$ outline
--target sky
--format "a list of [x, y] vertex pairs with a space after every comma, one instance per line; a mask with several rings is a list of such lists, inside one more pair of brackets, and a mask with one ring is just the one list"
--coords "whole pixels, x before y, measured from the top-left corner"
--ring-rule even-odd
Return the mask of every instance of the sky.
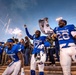
[[58, 26], [58, 24], [56, 20], [57, 18], [61, 17], [66, 20], [67, 20], [68, 24], [74, 24], [76, 27], [76, 0], [0, 0], [0, 41], [5, 41], [9, 38], [10, 38], [14, 36], [15, 38], [19, 38], [20, 39], [25, 37], [26, 35], [24, 27], [24, 24], [26, 24], [30, 33], [30, 34], [34, 34], [35, 30], [38, 29], [40, 30], [38, 20], [45, 17], [48, 17], [50, 27], [52, 28], [56, 28], [54, 27]]

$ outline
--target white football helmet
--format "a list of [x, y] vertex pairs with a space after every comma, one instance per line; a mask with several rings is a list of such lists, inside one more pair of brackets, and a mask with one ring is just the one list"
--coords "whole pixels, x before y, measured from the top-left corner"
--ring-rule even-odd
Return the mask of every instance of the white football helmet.
[[41, 50], [39, 54], [37, 54], [36, 59], [36, 63], [39, 64], [43, 64], [46, 60], [46, 53], [45, 53], [42, 51]]

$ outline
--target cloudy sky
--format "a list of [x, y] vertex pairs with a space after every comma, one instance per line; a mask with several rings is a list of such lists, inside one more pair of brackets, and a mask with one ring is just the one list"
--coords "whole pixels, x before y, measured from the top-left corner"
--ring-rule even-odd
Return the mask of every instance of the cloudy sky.
[[0, 0], [0, 41], [5, 41], [6, 39], [15, 36], [13, 37], [24, 38], [24, 36], [26, 36], [24, 28], [24, 26], [22, 25], [26, 24], [28, 28], [30, 33], [33, 34], [35, 33], [33, 32], [37, 29], [39, 29], [38, 20], [41, 18], [48, 17], [49, 19], [49, 23], [52, 28], [56, 27], [57, 25], [56, 19], [59, 17], [63, 17], [62, 18], [67, 20], [68, 22], [68, 24], [74, 24], [76, 27], [76, 0]]

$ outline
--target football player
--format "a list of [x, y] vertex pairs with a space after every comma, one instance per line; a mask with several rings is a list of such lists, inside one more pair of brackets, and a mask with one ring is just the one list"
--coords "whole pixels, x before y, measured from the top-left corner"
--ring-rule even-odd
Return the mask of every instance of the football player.
[[4, 71], [2, 75], [10, 75], [12, 72], [12, 75], [18, 75], [18, 74], [21, 68], [21, 75], [24, 75], [24, 67], [23, 69], [24, 64], [23, 57], [20, 46], [16, 44], [12, 44], [14, 43], [13, 39], [8, 39], [7, 42], [7, 46], [5, 47], [5, 51], [8, 56], [9, 56], [12, 61], [7, 67], [5, 71]]
[[63, 72], [64, 75], [71, 75], [71, 64], [72, 60], [71, 59], [72, 57], [75, 62], [76, 60], [76, 56], [75, 58], [76, 52], [76, 46], [74, 41], [74, 37], [76, 40], [76, 28], [73, 24], [67, 25], [67, 21], [62, 19], [63, 20], [60, 20], [58, 25], [60, 26], [56, 27], [55, 27], [54, 31], [55, 35], [54, 33], [52, 37], [54, 38], [58, 38], [60, 49], [60, 62]]
[[31, 58], [31, 68], [30, 66], [31, 71], [31, 75], [36, 75], [35, 71], [36, 67], [36, 64], [38, 64], [39, 71], [39, 75], [44, 75], [44, 63], [46, 60], [46, 53], [44, 51], [44, 46], [47, 47], [51, 46], [49, 45], [51, 44], [47, 41], [46, 40], [47, 37], [45, 36], [40, 36], [41, 34], [42, 33], [38, 30], [37, 29], [34, 35], [30, 35], [26, 26], [27, 25], [24, 25], [25, 29], [25, 31], [28, 37], [33, 40], [33, 44], [34, 46]]

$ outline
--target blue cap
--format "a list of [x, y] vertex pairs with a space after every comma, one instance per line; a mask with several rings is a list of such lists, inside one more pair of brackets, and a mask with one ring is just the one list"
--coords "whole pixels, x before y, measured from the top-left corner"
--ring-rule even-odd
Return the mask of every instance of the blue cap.
[[13, 44], [14, 40], [12, 39], [8, 39], [7, 42], [12, 42]]

